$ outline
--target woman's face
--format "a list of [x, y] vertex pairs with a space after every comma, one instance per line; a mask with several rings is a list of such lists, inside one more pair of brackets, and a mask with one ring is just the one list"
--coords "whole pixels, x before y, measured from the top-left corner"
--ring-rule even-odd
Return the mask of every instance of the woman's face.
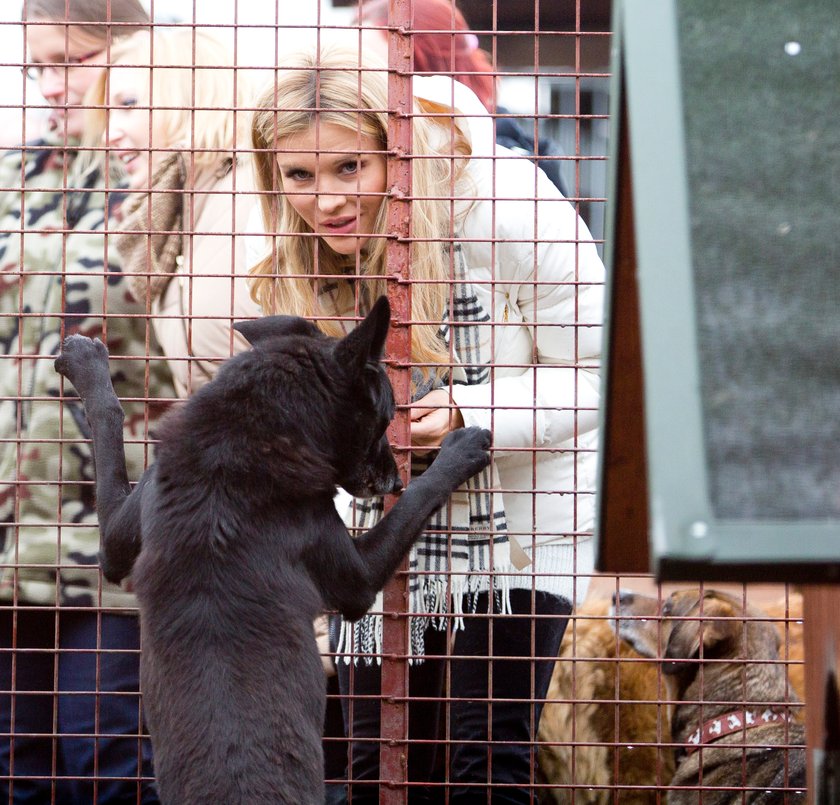
[[109, 77], [108, 104], [110, 108], [105, 136], [106, 145], [111, 149], [109, 154], [121, 162], [131, 189], [148, 188], [150, 177], [159, 163], [166, 157], [168, 152], [153, 149], [168, 148], [171, 144], [165, 142], [161, 129], [162, 113], [152, 114], [152, 125], [150, 130], [149, 88], [150, 71], [144, 68], [115, 65], [110, 71]]
[[386, 158], [377, 140], [352, 129], [334, 124], [316, 124], [305, 131], [279, 139], [276, 144], [278, 165], [285, 199], [297, 212], [312, 230], [337, 254], [348, 255], [363, 251], [375, 232], [374, 227], [386, 187]]
[[80, 33], [74, 26], [37, 24], [26, 26], [26, 36], [28, 59], [32, 64], [30, 71], [35, 73], [39, 90], [51, 107], [48, 123], [50, 129], [60, 132], [70, 138], [80, 138], [84, 127], [84, 110], [78, 107], [82, 104], [85, 93], [100, 76], [104, 57], [104, 46], [100, 41]]

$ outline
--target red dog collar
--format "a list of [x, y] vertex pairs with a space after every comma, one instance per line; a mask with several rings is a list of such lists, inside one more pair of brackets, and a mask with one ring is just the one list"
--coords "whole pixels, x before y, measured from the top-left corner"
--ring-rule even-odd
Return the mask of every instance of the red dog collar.
[[689, 755], [697, 750], [699, 746], [710, 743], [726, 735], [776, 722], [785, 722], [790, 721], [790, 715], [768, 709], [761, 711], [745, 710], [733, 711], [706, 721], [686, 739], [685, 753]]

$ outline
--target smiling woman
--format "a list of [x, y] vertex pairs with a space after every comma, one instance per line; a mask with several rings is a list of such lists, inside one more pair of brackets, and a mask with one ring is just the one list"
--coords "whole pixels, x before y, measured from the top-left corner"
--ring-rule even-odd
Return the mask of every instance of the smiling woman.
[[104, 143], [112, 164], [125, 176], [133, 195], [111, 227], [121, 231], [116, 240], [135, 297], [151, 313], [155, 334], [168, 360], [178, 395], [186, 398], [214, 375], [223, 359], [248, 347], [245, 339], [231, 328], [232, 321], [253, 318], [260, 313], [246, 286], [245, 236], [247, 216], [255, 205], [248, 157], [233, 150], [247, 139], [239, 124], [251, 101], [248, 75], [234, 67], [232, 51], [209, 33], [196, 29], [158, 28], [152, 33], [141, 33], [113, 48], [108, 79], [102, 76], [87, 97], [95, 108], [88, 117], [85, 140], [92, 145]]
[[195, 170], [216, 169], [230, 159], [238, 137], [241, 145], [246, 134], [244, 117], [251, 91], [248, 71], [240, 71], [233, 65], [233, 53], [224, 43], [205, 31], [180, 28], [156, 28], [153, 33], [142, 32], [111, 48], [109, 75], [99, 74], [87, 100], [92, 107], [85, 125], [85, 142], [93, 147], [106, 143], [110, 154], [125, 164], [131, 189], [148, 189], [150, 178], [162, 162], [177, 151]]
[[[149, 104], [150, 71], [141, 68], [121, 67], [118, 62], [111, 67], [109, 79], [109, 97], [110, 105], [108, 126], [103, 138], [110, 149], [110, 155], [121, 163], [129, 189], [147, 188], [149, 181], [149, 168], [155, 166], [165, 154], [150, 150], [151, 141], [160, 142], [162, 138], [161, 131], [155, 130], [150, 134], [150, 120], [152, 113]], [[161, 116], [157, 115], [154, 119], [159, 122]]]

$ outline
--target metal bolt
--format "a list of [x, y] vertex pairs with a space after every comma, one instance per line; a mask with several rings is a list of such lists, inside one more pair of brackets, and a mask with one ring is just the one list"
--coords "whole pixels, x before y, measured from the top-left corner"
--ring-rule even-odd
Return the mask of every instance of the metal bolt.
[[689, 535], [695, 539], [703, 539], [707, 537], [709, 531], [708, 524], [702, 521], [698, 521], [691, 524], [689, 528]]

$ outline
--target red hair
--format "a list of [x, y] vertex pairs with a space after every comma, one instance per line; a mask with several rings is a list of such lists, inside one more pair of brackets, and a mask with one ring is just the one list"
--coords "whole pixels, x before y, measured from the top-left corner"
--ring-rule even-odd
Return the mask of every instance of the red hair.
[[[411, 35], [413, 45], [414, 71], [419, 74], [442, 73], [449, 75], [472, 89], [487, 109], [493, 112], [495, 96], [493, 68], [485, 52], [479, 48], [477, 38], [471, 31], [462, 13], [451, 0], [414, 0], [412, 29], [420, 32]], [[379, 26], [388, 26], [388, 0], [369, 0], [360, 7], [359, 22]]]

